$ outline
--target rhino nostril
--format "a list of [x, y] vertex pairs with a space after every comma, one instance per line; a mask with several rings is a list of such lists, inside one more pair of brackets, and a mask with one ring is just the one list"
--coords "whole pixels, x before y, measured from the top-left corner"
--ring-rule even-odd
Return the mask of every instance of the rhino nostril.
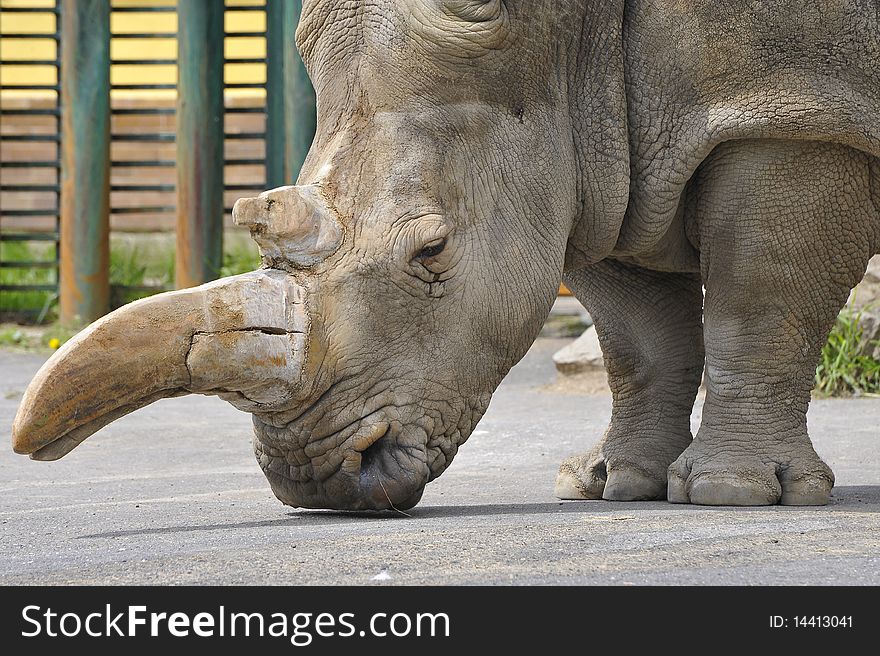
[[386, 438], [388, 431], [388, 427], [370, 446], [361, 452], [361, 472], [364, 473], [373, 469], [381, 455], [381, 451], [385, 448]]

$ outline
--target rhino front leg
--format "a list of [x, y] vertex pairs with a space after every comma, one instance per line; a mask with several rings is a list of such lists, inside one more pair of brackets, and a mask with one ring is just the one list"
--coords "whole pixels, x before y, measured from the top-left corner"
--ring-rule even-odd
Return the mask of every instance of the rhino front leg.
[[556, 497], [567, 499], [645, 500], [666, 498], [667, 468], [691, 442], [690, 417], [703, 368], [703, 351], [701, 317], [702, 301], [701, 282], [697, 274], [660, 273], [615, 261], [606, 260], [567, 276], [566, 283], [589, 310], [595, 321], [613, 396], [612, 418], [603, 438], [588, 453], [569, 458], [561, 465], [555, 488]]
[[698, 171], [691, 184], [688, 219], [699, 234], [706, 295], [704, 312], [707, 374], [707, 394], [702, 423], [695, 440], [669, 469], [669, 501], [714, 505], [819, 505], [827, 503], [834, 480], [831, 471], [815, 452], [808, 436], [806, 417], [818, 356], [837, 314], [876, 249], [880, 216], [880, 164], [866, 155], [844, 147], [820, 143], [769, 141], [730, 142], [718, 147]]

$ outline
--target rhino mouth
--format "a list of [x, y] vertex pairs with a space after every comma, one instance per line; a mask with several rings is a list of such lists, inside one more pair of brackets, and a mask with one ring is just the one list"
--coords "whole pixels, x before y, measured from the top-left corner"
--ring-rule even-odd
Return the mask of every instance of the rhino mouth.
[[285, 504], [295, 507], [343, 510], [404, 510], [417, 504], [430, 477], [427, 461], [427, 435], [416, 426], [399, 424], [380, 409], [320, 439], [311, 441], [301, 447], [293, 446], [279, 434], [287, 431], [271, 430], [255, 417], [254, 451], [275, 495]]
[[419, 503], [427, 483], [438, 477], [449, 465], [487, 408], [491, 393], [447, 402], [445, 412], [433, 411], [420, 404], [388, 404], [389, 396], [380, 397], [386, 404], [370, 413], [334, 426], [319, 438], [313, 437], [322, 418], [342, 415], [344, 410], [333, 412], [329, 394], [322, 395], [318, 403], [281, 428], [264, 423], [255, 415], [254, 451], [274, 493], [283, 503], [295, 507], [342, 510], [405, 510]]

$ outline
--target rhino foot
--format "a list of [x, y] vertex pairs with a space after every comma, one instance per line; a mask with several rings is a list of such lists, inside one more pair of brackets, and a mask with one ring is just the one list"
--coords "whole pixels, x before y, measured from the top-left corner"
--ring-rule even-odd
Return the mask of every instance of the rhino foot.
[[554, 494], [557, 498], [569, 500], [598, 499], [617, 501], [656, 500], [666, 498], [666, 476], [662, 473], [636, 463], [615, 461], [610, 464], [602, 454], [601, 445], [597, 445], [594, 449], [586, 454], [568, 458], [561, 465], [556, 480]]
[[745, 455], [709, 449], [698, 438], [668, 469], [668, 500], [674, 503], [691, 503], [701, 505], [723, 505], [746, 506], [781, 504], [786, 505], [826, 505], [835, 480], [832, 471], [818, 456], [808, 442], [794, 445], [773, 458], [756, 454]]

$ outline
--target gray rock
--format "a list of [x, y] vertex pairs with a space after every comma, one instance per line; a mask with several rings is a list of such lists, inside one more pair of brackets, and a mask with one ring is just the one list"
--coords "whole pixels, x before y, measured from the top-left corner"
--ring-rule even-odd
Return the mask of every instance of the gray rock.
[[880, 254], [870, 260], [866, 273], [862, 281], [853, 291], [850, 297], [850, 305], [859, 315], [859, 324], [862, 330], [862, 352], [880, 361]]
[[579, 338], [554, 354], [553, 359], [557, 369], [562, 375], [574, 375], [588, 371], [604, 370], [604, 362], [595, 327], [591, 325]]
[[864, 281], [871, 283], [880, 283], [880, 255], [875, 255], [869, 262], [865, 276]]
[[873, 310], [867, 309], [863, 309], [859, 317], [859, 325], [862, 329], [861, 344], [861, 352], [872, 357], [876, 360], [880, 360], [880, 308], [875, 307]]

